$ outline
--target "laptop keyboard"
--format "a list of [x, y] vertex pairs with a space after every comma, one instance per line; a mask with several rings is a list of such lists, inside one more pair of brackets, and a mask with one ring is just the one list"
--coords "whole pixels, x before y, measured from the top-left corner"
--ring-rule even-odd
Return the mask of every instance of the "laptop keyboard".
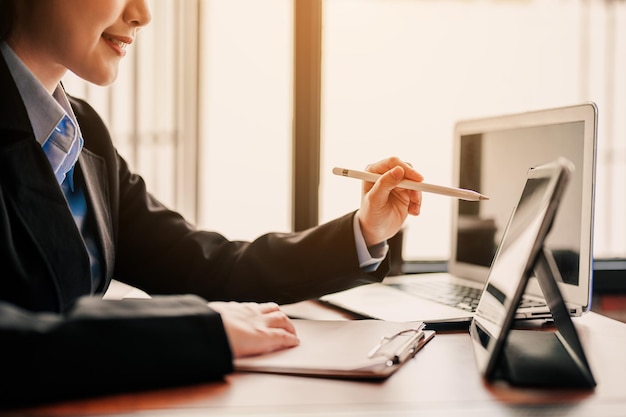
[[[475, 312], [477, 307], [483, 290], [479, 288], [474, 288], [443, 281], [439, 282], [433, 281], [420, 282], [416, 282], [397, 284], [390, 284], [394, 287], [423, 298], [470, 312]], [[520, 308], [541, 307], [546, 305], [544, 301], [531, 299], [523, 297], [519, 307]]]

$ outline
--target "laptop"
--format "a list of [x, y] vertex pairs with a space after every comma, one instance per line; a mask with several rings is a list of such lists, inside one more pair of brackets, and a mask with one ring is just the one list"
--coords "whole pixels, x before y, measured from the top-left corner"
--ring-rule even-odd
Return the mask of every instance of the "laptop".
[[[592, 285], [592, 250], [597, 128], [597, 108], [593, 102], [578, 105], [460, 121], [455, 124], [453, 143], [453, 186], [475, 190], [490, 197], [488, 201], [473, 202], [451, 199], [450, 257], [447, 272], [404, 275], [388, 277], [381, 283], [366, 285], [321, 297], [320, 301], [365, 317], [396, 321], [421, 320], [431, 325], [457, 323], [469, 325], [488, 275], [489, 268], [512, 209], [517, 202], [529, 168], [563, 157], [571, 161], [575, 168], [552, 232], [545, 243], [553, 253], [564, 281], [560, 286], [570, 314], [576, 317], [590, 310]], [[536, 280], [531, 279], [523, 303], [518, 310], [517, 318], [524, 319], [551, 317]]]
[[[469, 330], [476, 362], [480, 373], [489, 381], [503, 379], [515, 385], [550, 387], [575, 387], [592, 388], [596, 385], [577, 333], [569, 315], [557, 284], [561, 279], [552, 251], [544, 245], [574, 165], [563, 157], [555, 161], [529, 170], [527, 179], [518, 203], [511, 216], [490, 269], [487, 283]], [[544, 294], [554, 318], [556, 331], [544, 331], [512, 329], [513, 319], [531, 273], [535, 275]]]

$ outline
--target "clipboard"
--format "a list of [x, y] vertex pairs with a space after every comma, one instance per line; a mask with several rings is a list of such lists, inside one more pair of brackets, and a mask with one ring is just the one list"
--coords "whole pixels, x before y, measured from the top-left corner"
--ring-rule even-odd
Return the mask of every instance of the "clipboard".
[[301, 343], [296, 347], [263, 355], [236, 359], [234, 363], [235, 371], [270, 373], [360, 379], [384, 379], [391, 375], [418, 352], [435, 335], [435, 331], [425, 330], [423, 322], [392, 322], [376, 320], [356, 320], [342, 321], [292, 319]]

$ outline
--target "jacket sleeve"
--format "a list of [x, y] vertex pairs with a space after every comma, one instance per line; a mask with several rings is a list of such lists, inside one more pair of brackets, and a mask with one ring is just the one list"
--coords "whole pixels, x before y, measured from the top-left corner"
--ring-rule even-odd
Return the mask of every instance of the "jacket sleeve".
[[132, 171], [124, 159], [117, 153], [105, 126], [94, 110], [82, 100], [73, 100], [73, 106], [85, 138], [85, 146], [105, 161], [107, 177], [105, 189], [99, 190], [100, 195], [107, 196], [110, 213], [115, 259], [113, 278], [140, 288], [151, 294], [196, 294], [208, 300], [294, 302], [349, 288], [358, 285], [382, 280], [390, 268], [386, 259], [374, 273], [367, 273], [360, 269], [354, 238], [353, 213], [305, 231], [289, 233], [269, 233], [249, 242], [229, 240], [217, 232], [197, 230], [179, 214], [163, 205], [148, 191], [143, 179]]
[[0, 302], [0, 345], [3, 375], [0, 379], [0, 406], [31, 405], [46, 401], [186, 384], [218, 379], [232, 370], [232, 356], [220, 316], [208, 307], [204, 300], [196, 296], [170, 296], [148, 299], [104, 300], [93, 297], [81, 298], [67, 314], [35, 313], [5, 302]]
[[[143, 289], [150, 294], [195, 293], [209, 300], [246, 301], [272, 301], [282, 304], [308, 299], [360, 285], [382, 280], [389, 269], [388, 257], [375, 272], [367, 273], [360, 268], [354, 240], [353, 221], [354, 212], [322, 225], [301, 232], [265, 234], [250, 242], [230, 241], [213, 232], [188, 229], [179, 221], [159, 221], [158, 217], [167, 214], [155, 212], [153, 204], [150, 210], [137, 217], [133, 225], [121, 228], [116, 267], [116, 278]], [[137, 237], [150, 235], [156, 228], [160, 232], [146, 240]]]

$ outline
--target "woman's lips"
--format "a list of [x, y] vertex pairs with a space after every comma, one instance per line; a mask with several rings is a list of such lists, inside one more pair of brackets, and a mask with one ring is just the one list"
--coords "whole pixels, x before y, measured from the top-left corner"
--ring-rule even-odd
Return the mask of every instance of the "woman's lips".
[[132, 38], [126, 37], [116, 36], [104, 33], [102, 36], [103, 38], [114, 51], [121, 57], [125, 56], [126, 52], [126, 47], [132, 42]]

